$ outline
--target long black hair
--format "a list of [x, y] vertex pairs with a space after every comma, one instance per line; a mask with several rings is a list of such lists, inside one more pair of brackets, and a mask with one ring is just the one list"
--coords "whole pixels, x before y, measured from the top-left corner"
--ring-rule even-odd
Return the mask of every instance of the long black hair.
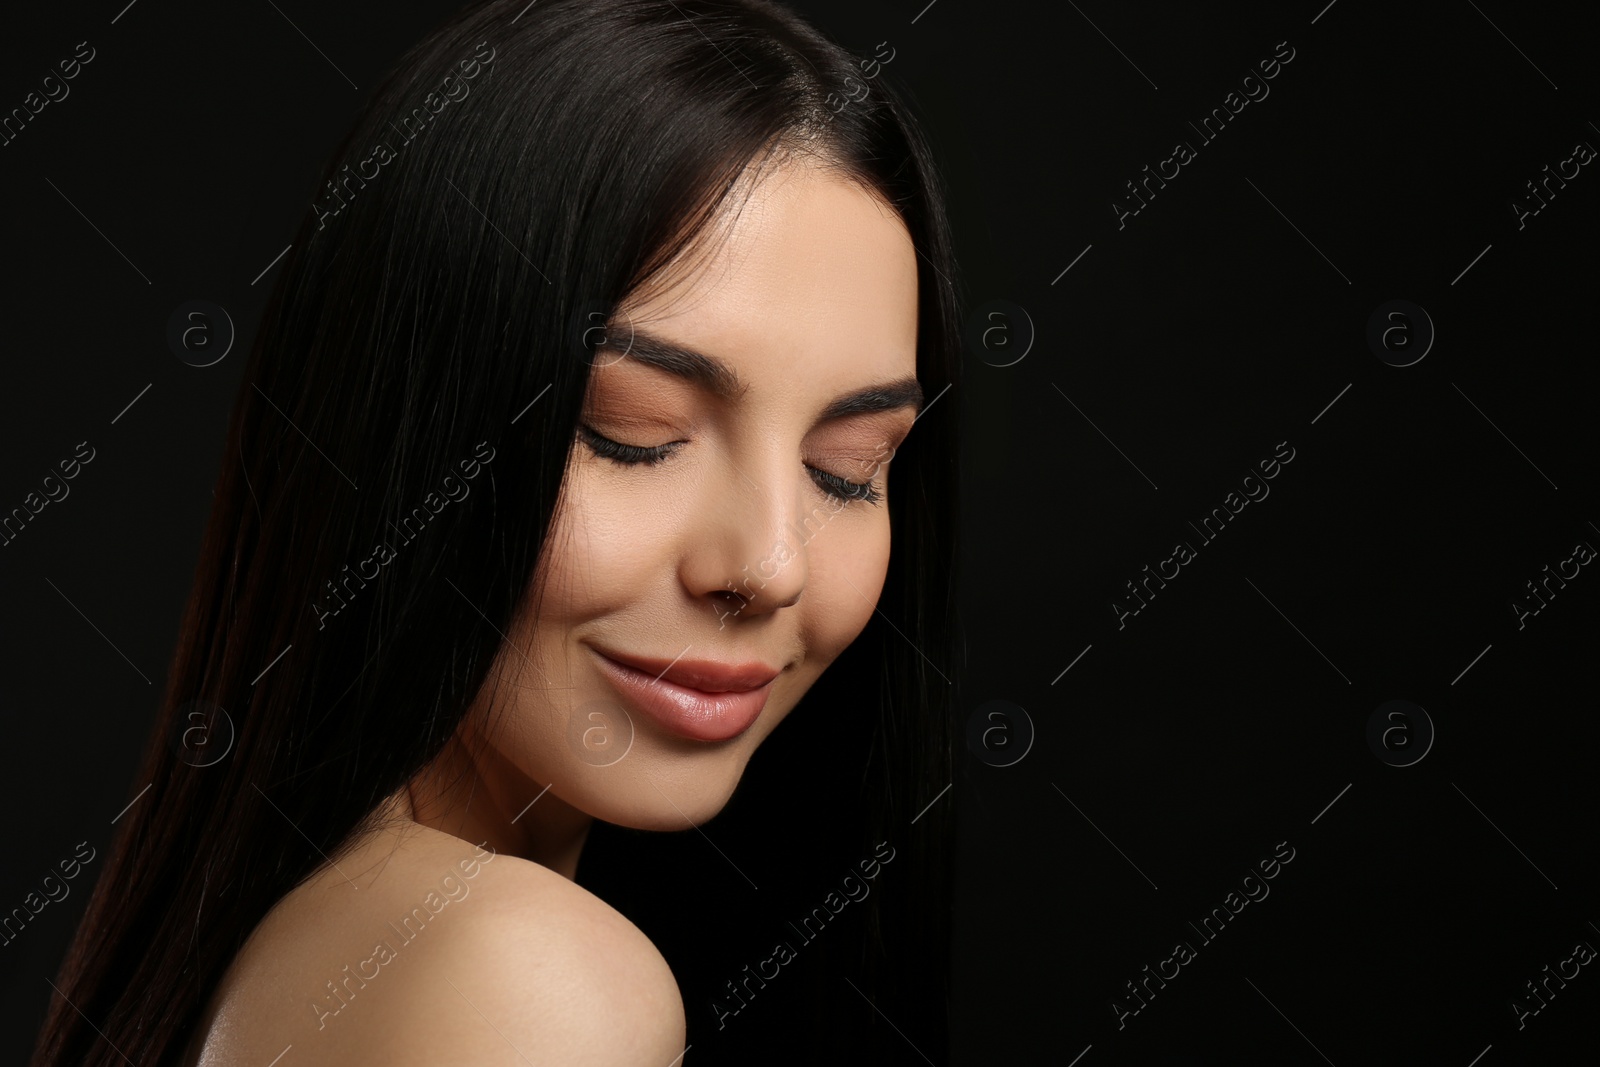
[[[595, 326], [714, 220], [747, 164], [778, 147], [806, 149], [872, 190], [900, 214], [919, 254], [918, 374], [930, 399], [957, 382], [958, 292], [948, 224], [927, 141], [886, 74], [862, 97], [864, 62], [770, 0], [499, 0], [468, 8], [406, 54], [366, 107], [315, 189], [249, 357], [158, 721], [133, 791], [154, 783], [126, 816], [61, 970], [34, 1064], [166, 1063], [178, 1057], [223, 973], [266, 911], [368, 825], [377, 807], [441, 752], [475, 697], [536, 575], [591, 366]], [[900, 869], [871, 897], [859, 991], [926, 1051], [943, 1050], [951, 796], [917, 814], [952, 777], [956, 389], [926, 409], [889, 469], [893, 554], [878, 613], [823, 680], [856, 703], [865, 773], [861, 842], [892, 841]], [[232, 744], [220, 762], [195, 757], [199, 737]]]

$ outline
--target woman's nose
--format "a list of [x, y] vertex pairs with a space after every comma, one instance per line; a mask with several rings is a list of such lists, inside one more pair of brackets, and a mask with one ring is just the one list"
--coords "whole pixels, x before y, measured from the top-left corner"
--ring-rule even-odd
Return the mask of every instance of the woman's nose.
[[748, 618], [767, 614], [798, 602], [808, 578], [808, 563], [805, 542], [798, 521], [806, 488], [799, 463], [793, 464], [793, 473], [784, 473], [777, 462], [754, 469], [745, 463], [719, 484], [727, 488], [698, 504], [700, 519], [688, 527], [682, 567], [683, 583], [691, 595], [708, 603], [725, 625], [730, 616]]

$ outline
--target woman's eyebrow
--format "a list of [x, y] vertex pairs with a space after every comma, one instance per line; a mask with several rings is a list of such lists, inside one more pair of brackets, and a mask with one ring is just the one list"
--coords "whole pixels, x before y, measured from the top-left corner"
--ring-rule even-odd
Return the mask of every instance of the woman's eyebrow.
[[[722, 360], [669, 341], [634, 327], [622, 354], [700, 386], [725, 399], [736, 398], [746, 387], [735, 370]], [[819, 422], [851, 415], [886, 411], [908, 406], [920, 410], [924, 396], [919, 382], [914, 378], [905, 378], [891, 382], [867, 387], [836, 398], [824, 409]], [[603, 349], [620, 350], [608, 342], [602, 344]]]
[[626, 346], [621, 348], [607, 340], [601, 347], [620, 352], [621, 357], [629, 357], [705, 388], [721, 398], [732, 399], [746, 388], [733, 368], [721, 360], [663, 339], [634, 327], [630, 332]]
[[867, 387], [837, 398], [825, 408], [819, 421], [825, 421], [850, 415], [888, 411], [907, 406], [920, 410], [924, 395], [916, 378], [906, 378], [889, 383]]

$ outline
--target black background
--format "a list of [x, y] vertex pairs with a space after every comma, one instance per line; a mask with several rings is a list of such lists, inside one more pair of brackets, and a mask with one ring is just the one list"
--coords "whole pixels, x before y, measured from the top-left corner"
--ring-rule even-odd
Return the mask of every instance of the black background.
[[[1511, 203], [1583, 141], [1600, 147], [1592, 30], [1576, 9], [1490, 3], [1070, 4], [915, 2], [793, 5], [861, 56], [888, 41], [948, 177], [961, 269], [992, 348], [972, 352], [962, 397], [966, 510], [964, 718], [992, 698], [1024, 708], [1034, 736], [1021, 761], [999, 768], [968, 751], [951, 794], [961, 822], [952, 1060], [964, 1063], [1550, 1063], [1590, 1058], [1600, 980], [1588, 966], [1520, 1029], [1510, 1002], [1582, 940], [1600, 946], [1595, 849], [1595, 587], [1587, 566], [1520, 628], [1510, 602], [1584, 541], [1600, 546], [1594, 458], [1595, 240], [1600, 179], [1588, 165], [1520, 228]], [[110, 2], [7, 10], [0, 36], [0, 112], [9, 112], [85, 39], [97, 55], [0, 155], [6, 222], [0, 385], [0, 511], [8, 512], [84, 439], [96, 458], [1, 554], [5, 829], [0, 910], [9, 911], [83, 839], [104, 854], [115, 817], [143, 786], [132, 778], [176, 636], [241, 369], [276, 257], [311, 200], [315, 175], [378, 76], [452, 4]], [[3, 950], [0, 1062], [23, 1060], [97, 864]], [[188, 367], [166, 345], [167, 317], [195, 298], [224, 306], [240, 332], [232, 354], [211, 368]], [[1391, 367], [1367, 343], [1368, 317], [1396, 298], [1424, 308], [1438, 334], [1420, 363]], [[1367, 743], [1368, 717], [1397, 698], [1424, 708], [1437, 736], [1419, 763], [1390, 767]], [[704, 1007], [717, 978], [662, 941], [690, 1011], [691, 1063], [731, 1059]], [[1212, 944], [1190, 930], [1283, 841], [1295, 856]], [[1283, 441], [1295, 456], [1211, 544], [1191, 529]], [[1207, 145], [1190, 129], [1286, 40], [1295, 58]], [[1197, 557], [1120, 627], [1110, 603], [1181, 540]], [[1111, 204], [1183, 139], [1197, 156], [1121, 228]], [[1185, 939], [1197, 957], [1119, 1028], [1113, 1001]], [[742, 1060], [783, 1039], [778, 988], [737, 1023]], [[745, 905], [751, 960], [780, 916]], [[826, 870], [793, 897], [819, 897], [836, 874]], [[1003, 731], [1016, 754], [1029, 728], [1014, 716]], [[982, 319], [989, 299], [1026, 310]]]

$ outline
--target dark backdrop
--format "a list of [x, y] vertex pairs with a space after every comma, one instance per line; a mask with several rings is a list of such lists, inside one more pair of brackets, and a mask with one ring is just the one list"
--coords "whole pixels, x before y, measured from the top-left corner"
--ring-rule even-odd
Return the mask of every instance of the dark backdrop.
[[[960, 825], [952, 1063], [1538, 1064], [1590, 1057], [1600, 981], [1583, 962], [1600, 942], [1594, 814], [1596, 596], [1587, 546], [1600, 546], [1594, 457], [1596, 232], [1600, 179], [1584, 161], [1600, 143], [1592, 26], [1576, 10], [1504, 3], [1066, 4], [912, 2], [795, 5], [863, 57], [888, 42], [892, 75], [913, 92], [949, 178], [972, 331], [964, 412], [967, 550], [962, 723], [973, 727], [952, 792]], [[86, 40], [94, 58], [0, 153], [5, 212], [0, 510], [7, 513], [87, 440], [72, 489], [1, 549], [5, 839], [0, 911], [10, 911], [81, 841], [105, 855], [163, 681], [217, 471], [227, 416], [273, 267], [363, 93], [451, 4], [103, 0], [6, 11], [0, 36], [0, 113], [10, 112]], [[719, 1032], [708, 999], [855, 860], [830, 839], [751, 896], [700, 838], [598, 833], [583, 875], [658, 938], [683, 985], [695, 1063], [776, 1060], [798, 1027], [821, 1027], [777, 984]], [[72, 890], [0, 950], [0, 1061], [20, 1062], [38, 1026], [63, 949], [98, 867], [90, 860]], [[192, 299], [222, 306], [239, 332], [231, 355], [207, 369], [185, 365], [167, 342], [168, 318]], [[679, 895], [702, 911], [678, 914], [625, 876], [647, 854]], [[784, 830], [827, 836], [826, 788]]]

